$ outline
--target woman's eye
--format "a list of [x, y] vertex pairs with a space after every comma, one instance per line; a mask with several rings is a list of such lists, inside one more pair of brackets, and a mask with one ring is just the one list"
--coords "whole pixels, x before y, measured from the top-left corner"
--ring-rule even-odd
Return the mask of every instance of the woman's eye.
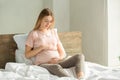
[[48, 22], [50, 21], [46, 21], [44, 22]]
[[44, 21], [48, 23], [48, 22], [51, 23], [53, 22], [51, 21]]

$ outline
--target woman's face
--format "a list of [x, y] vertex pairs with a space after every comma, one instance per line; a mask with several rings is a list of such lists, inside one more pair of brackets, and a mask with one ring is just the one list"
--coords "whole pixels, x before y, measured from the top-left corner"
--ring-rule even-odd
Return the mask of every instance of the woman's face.
[[52, 16], [46, 16], [42, 19], [40, 29], [48, 29], [51, 25], [53, 20]]

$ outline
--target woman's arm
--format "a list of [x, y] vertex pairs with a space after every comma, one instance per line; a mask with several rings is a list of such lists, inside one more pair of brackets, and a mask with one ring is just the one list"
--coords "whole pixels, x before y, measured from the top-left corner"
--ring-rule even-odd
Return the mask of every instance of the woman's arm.
[[59, 62], [57, 61], [60, 61], [67, 56], [66, 55], [66, 54], [61, 42], [60, 41], [57, 45], [57, 48], [60, 58], [52, 58], [51, 61], [47, 62], [50, 63], [54, 64]]
[[61, 42], [59, 41], [57, 45], [57, 49], [60, 56], [60, 60], [61, 60], [66, 57], [66, 55], [65, 51]]
[[31, 49], [33, 48], [27, 45], [25, 47], [25, 54], [26, 58], [30, 58], [36, 55], [42, 50], [43, 50], [43, 47], [39, 47], [35, 49]]
[[57, 49], [60, 56], [60, 60], [61, 60], [66, 57], [66, 54], [62, 44], [59, 38], [57, 31], [57, 29], [54, 29], [54, 33], [56, 38], [57, 38]]

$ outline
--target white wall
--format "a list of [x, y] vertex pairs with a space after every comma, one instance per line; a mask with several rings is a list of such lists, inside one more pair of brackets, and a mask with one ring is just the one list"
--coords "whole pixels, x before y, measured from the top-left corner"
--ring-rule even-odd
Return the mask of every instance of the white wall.
[[70, 0], [70, 30], [73, 31], [81, 31], [82, 33], [82, 37], [83, 53], [85, 54], [87, 62], [88, 61], [95, 62], [103, 65], [107, 65], [107, 52], [108, 54], [107, 50], [108, 48], [107, 47], [108, 39], [107, 35], [108, 37], [107, 20], [107, 9], [106, 0]]
[[53, 0], [43, 0], [43, 8], [51, 8], [49, 9], [53, 10]]
[[53, 11], [55, 18], [55, 27], [58, 28], [58, 32], [69, 31], [70, 25], [70, 21], [69, 16], [70, 18], [69, 7], [69, 0], [58, 0], [60, 1], [52, 0], [9, 0], [11, 1], [5, 0], [0, 0], [0, 34], [17, 33], [25, 33], [31, 30], [34, 26], [36, 21], [39, 14], [42, 9], [47, 7], [53, 10]]
[[43, 5], [43, 4], [42, 0], [0, 0], [0, 34], [18, 33], [24, 33], [30, 31], [34, 26], [39, 13], [40, 12]]
[[58, 32], [62, 32], [69, 31], [70, 27], [70, 13], [69, 4], [69, 0], [43, 0], [44, 6], [43, 4], [43, 9], [45, 7], [46, 8], [47, 7], [53, 10], [53, 11], [55, 18], [55, 26], [58, 30]]
[[70, 25], [70, 13], [69, 4], [69, 0], [53, 0], [53, 7], [56, 21], [55, 27], [57, 27], [59, 32], [62, 32], [69, 31]]
[[120, 0], [108, 0], [108, 27], [109, 25], [108, 30], [108, 44], [109, 42], [108, 47], [109, 45], [108, 50], [108, 54], [109, 52], [108, 58], [108, 62], [109, 60], [108, 65], [111, 66], [115, 65], [113, 66], [120, 65], [120, 62], [118, 57], [120, 56]]

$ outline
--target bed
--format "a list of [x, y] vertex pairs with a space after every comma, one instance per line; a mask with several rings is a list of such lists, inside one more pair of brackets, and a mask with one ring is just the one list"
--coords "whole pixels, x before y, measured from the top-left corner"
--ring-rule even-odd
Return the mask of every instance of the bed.
[[[27, 34], [27, 33], [23, 34], [4, 34], [0, 35], [0, 80], [78, 80], [75, 77], [74, 67], [68, 69], [64, 69], [72, 76], [70, 77], [58, 77], [49, 73], [47, 70], [41, 67], [33, 65], [30, 64], [30, 60], [26, 59], [25, 60], [24, 51], [24, 44]], [[85, 63], [85, 80], [120, 80], [120, 68], [118, 67], [116, 68], [112, 68], [100, 65], [101, 64], [94, 63], [87, 61]], [[58, 33], [61, 41], [62, 42], [68, 56], [71, 56], [77, 53], [79, 53], [83, 54], [82, 51], [82, 36], [81, 32], [77, 32], [76, 31], [72, 32], [64, 32]], [[18, 58], [21, 56], [23, 58]]]

